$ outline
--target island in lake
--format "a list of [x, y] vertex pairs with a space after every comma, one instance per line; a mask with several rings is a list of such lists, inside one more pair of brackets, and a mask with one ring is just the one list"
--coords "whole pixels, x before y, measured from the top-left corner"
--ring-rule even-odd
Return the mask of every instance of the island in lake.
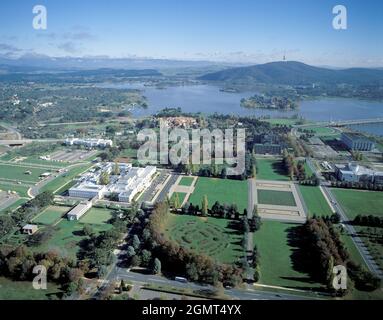
[[267, 109], [288, 110], [296, 110], [299, 106], [296, 100], [288, 97], [280, 96], [256, 95], [246, 98], [241, 99], [241, 106], [245, 108], [258, 108]]

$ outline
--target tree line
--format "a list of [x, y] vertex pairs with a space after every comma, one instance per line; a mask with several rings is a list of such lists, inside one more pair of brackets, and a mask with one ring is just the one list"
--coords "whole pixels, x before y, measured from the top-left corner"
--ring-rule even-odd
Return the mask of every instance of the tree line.
[[44, 208], [52, 203], [54, 197], [52, 192], [46, 191], [33, 198], [24, 204], [19, 208], [12, 212], [9, 211], [4, 214], [0, 216], [0, 238], [10, 233], [17, 227], [21, 228], [23, 223], [25, 223], [31, 219], [35, 215], [40, 212]]
[[383, 217], [371, 215], [357, 215], [352, 222], [356, 225], [372, 227], [383, 227]]
[[333, 272], [333, 266], [340, 265], [346, 267], [348, 274], [355, 285], [358, 289], [371, 291], [377, 289], [380, 285], [380, 279], [376, 277], [370, 272], [366, 270], [352, 261], [346, 247], [341, 240], [339, 233], [329, 218], [314, 218], [309, 220], [302, 226], [301, 233], [301, 249], [305, 252], [306, 260], [309, 264], [310, 270], [314, 278], [325, 285], [330, 293], [338, 296], [342, 296], [346, 295], [351, 285], [350, 280], [346, 290], [341, 289], [335, 290], [333, 286], [333, 280], [335, 275]]
[[47, 281], [61, 285], [65, 295], [68, 296], [75, 292], [81, 291], [83, 287], [83, 270], [77, 267], [75, 261], [68, 258], [59, 256], [56, 252], [37, 253], [33, 252], [23, 245], [15, 249], [10, 249], [7, 247], [0, 247], [0, 275], [10, 278], [16, 281], [32, 281], [37, 274], [32, 272], [35, 266], [44, 266], [46, 269]]

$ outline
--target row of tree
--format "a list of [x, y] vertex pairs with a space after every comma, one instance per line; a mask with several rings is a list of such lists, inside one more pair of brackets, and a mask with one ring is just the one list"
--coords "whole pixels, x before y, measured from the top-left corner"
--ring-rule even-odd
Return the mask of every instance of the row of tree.
[[351, 260], [349, 254], [340, 237], [339, 233], [331, 221], [331, 219], [315, 218], [308, 220], [302, 228], [302, 237], [303, 249], [306, 255], [310, 265], [310, 270], [315, 278], [321, 282], [327, 285], [328, 290], [333, 294], [342, 296], [346, 294], [351, 284], [349, 280], [346, 290], [341, 289], [335, 290], [333, 284], [334, 276], [333, 267], [339, 265], [346, 267], [348, 273], [357, 288], [361, 290], [371, 291], [380, 287], [380, 279]]
[[[222, 204], [217, 200], [209, 210], [208, 197], [204, 195], [201, 202], [201, 207], [192, 203], [186, 202], [184, 206], [179, 210], [176, 210], [177, 213], [192, 215], [210, 216], [228, 219], [232, 219], [239, 220], [241, 215], [236, 204]], [[175, 209], [179, 209], [181, 206], [177, 192], [174, 197], [171, 201], [168, 201], [168, 205]], [[243, 214], [247, 214], [247, 210], [245, 209]]]
[[358, 225], [372, 227], [383, 227], [383, 217], [371, 215], [358, 215], [354, 218], [353, 223], [353, 224]]
[[359, 189], [377, 191], [383, 191], [383, 184], [379, 184], [370, 182], [365, 182], [361, 181], [361, 182], [341, 181], [331, 181], [331, 186], [334, 187], [352, 189]]

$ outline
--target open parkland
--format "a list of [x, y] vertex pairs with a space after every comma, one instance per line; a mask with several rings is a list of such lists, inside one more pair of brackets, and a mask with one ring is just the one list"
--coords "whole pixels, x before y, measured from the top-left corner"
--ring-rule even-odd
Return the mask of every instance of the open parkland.
[[[328, 216], [334, 213], [334, 209], [321, 188], [316, 186], [304, 186], [290, 180], [282, 170], [281, 157], [261, 157], [256, 160], [257, 175], [254, 181], [180, 175], [174, 172], [163, 170], [152, 182], [152, 188], [138, 197], [137, 201], [153, 202], [178, 199], [182, 208], [186, 203], [201, 206], [202, 200], [206, 196], [209, 209], [217, 202], [228, 205], [235, 204], [241, 214], [251, 211], [256, 204], [263, 227], [257, 232], [252, 233], [252, 242], [257, 245], [260, 254], [260, 279], [253, 287], [285, 292], [295, 292], [302, 295], [312, 296], [325, 291], [321, 284], [312, 281], [308, 275], [297, 267], [294, 258], [294, 229], [312, 216]], [[70, 155], [67, 151], [62, 150], [54, 153], [58, 158], [50, 161], [41, 160], [38, 155], [30, 157], [9, 157], [6, 153], [0, 157], [0, 214], [8, 214], [40, 192], [48, 190], [55, 194], [57, 202], [46, 208], [32, 218], [29, 222], [39, 226], [39, 230], [48, 230], [51, 234], [50, 240], [32, 250], [39, 251], [54, 250], [65, 256], [76, 259], [84, 236], [81, 232], [85, 225], [91, 226], [93, 231], [97, 233], [108, 230], [111, 226], [109, 222], [116, 213], [116, 209], [101, 202], [90, 210], [78, 221], [68, 221], [65, 216], [77, 202], [72, 199], [63, 202], [66, 192], [75, 182], [75, 178], [92, 167], [97, 154], [93, 153], [87, 156], [84, 152]], [[197, 252], [205, 254], [224, 264], [236, 264], [243, 258], [244, 254], [241, 242], [243, 237], [229, 219], [175, 214], [170, 214], [165, 229], [166, 236], [180, 245]], [[338, 189], [333, 192], [350, 220], [358, 214], [376, 214], [383, 215], [383, 201], [379, 193]], [[27, 241], [27, 236], [18, 231], [0, 240], [1, 243], [20, 244]], [[343, 235], [346, 246], [355, 260], [364, 263], [349, 236]], [[14, 287], [10, 285], [5, 278], [0, 278], [0, 284], [8, 283], [3, 293], [17, 298]], [[27, 290], [22, 293], [34, 299], [45, 298]], [[382, 256], [381, 248], [370, 243], [370, 249], [377, 251], [377, 256]], [[366, 297], [355, 292], [352, 298]], [[50, 293], [59, 289], [51, 286]], [[15, 287], [24, 285], [14, 282]]]

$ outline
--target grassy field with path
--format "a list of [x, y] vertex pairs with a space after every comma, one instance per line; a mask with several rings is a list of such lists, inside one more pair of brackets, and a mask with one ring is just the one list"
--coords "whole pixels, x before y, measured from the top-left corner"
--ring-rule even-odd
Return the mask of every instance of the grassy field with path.
[[166, 226], [165, 231], [169, 238], [182, 246], [214, 258], [218, 261], [224, 263], [233, 263], [242, 257], [243, 251], [241, 244], [243, 235], [230, 228], [230, 220], [210, 217], [199, 217], [187, 215], [180, 215], [170, 214], [169, 219]]
[[289, 177], [285, 175], [285, 173], [282, 166], [282, 160], [258, 158], [256, 159], [257, 171], [257, 179], [264, 180], [272, 180], [285, 181], [289, 180]]

